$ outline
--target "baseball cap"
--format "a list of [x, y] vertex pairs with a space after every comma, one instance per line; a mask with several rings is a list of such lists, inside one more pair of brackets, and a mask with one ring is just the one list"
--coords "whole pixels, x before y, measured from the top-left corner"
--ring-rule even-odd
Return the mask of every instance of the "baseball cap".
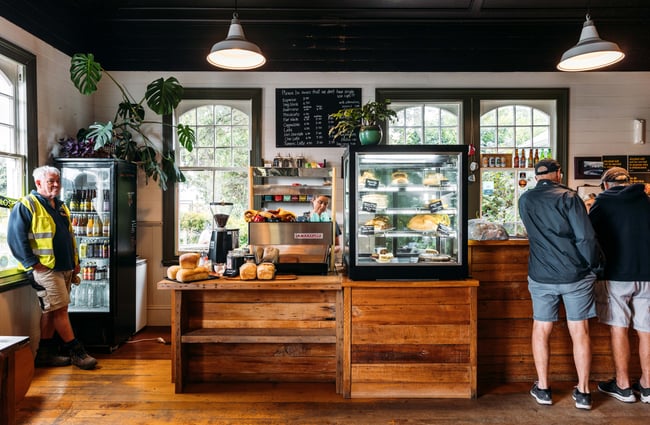
[[535, 164], [535, 175], [541, 175], [557, 171], [561, 169], [561, 166], [559, 162], [553, 159], [543, 159]]
[[613, 167], [606, 170], [601, 176], [601, 184], [605, 182], [610, 182], [625, 183], [630, 180], [630, 176], [627, 170], [623, 168], [619, 167]]

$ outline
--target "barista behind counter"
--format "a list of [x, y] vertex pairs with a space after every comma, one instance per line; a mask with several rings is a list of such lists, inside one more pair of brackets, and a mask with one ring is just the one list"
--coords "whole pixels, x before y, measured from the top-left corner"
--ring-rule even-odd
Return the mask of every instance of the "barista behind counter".
[[[329, 222], [333, 220], [327, 210], [330, 202], [330, 197], [327, 195], [314, 195], [312, 202], [312, 211], [309, 213], [308, 222]], [[334, 222], [335, 226], [335, 252], [337, 253], [341, 251], [341, 231], [338, 224]]]

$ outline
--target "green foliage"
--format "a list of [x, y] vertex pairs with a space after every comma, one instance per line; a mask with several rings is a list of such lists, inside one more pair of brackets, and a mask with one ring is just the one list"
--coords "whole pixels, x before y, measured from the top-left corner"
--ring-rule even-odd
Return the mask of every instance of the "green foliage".
[[[143, 124], [162, 123], [158, 122], [146, 121], [144, 103], [155, 113], [160, 116], [171, 113], [180, 103], [184, 89], [175, 77], [157, 79], [148, 84], [143, 98], [137, 101], [129, 94], [125, 87], [116, 81], [94, 58], [93, 54], [77, 54], [71, 58], [70, 74], [71, 80], [80, 93], [87, 95], [95, 93], [102, 76], [106, 75], [120, 90], [122, 97], [113, 120], [106, 123], [97, 122], [89, 126], [88, 130], [82, 129], [79, 134], [83, 134], [86, 140], [93, 141], [96, 151], [104, 146], [112, 148], [115, 157], [137, 163], [146, 175], [146, 183], [151, 177], [165, 191], [168, 183], [181, 182], [186, 180], [175, 162], [173, 152], [162, 153], [157, 149], [142, 127]], [[195, 136], [192, 128], [179, 124], [176, 129], [180, 145], [191, 152], [195, 143]]]
[[395, 111], [388, 108], [391, 101], [388, 99], [382, 102], [376, 101], [370, 101], [360, 107], [348, 108], [341, 109], [329, 116], [336, 120], [336, 124], [329, 129], [328, 134], [335, 139], [342, 137], [349, 137], [355, 134], [361, 127], [368, 126], [376, 126], [381, 122], [392, 121], [396, 119], [397, 115]]
[[504, 172], [485, 172], [483, 175], [483, 181], [493, 180], [494, 184], [494, 192], [490, 195], [483, 194], [482, 199], [482, 206], [481, 217], [493, 222], [500, 223], [515, 222], [515, 199], [514, 195], [515, 191], [512, 173], [503, 171]]

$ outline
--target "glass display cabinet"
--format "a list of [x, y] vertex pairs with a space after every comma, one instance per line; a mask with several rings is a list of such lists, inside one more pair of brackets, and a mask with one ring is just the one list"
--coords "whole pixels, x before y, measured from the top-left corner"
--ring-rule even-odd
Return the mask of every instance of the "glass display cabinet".
[[344, 228], [344, 257], [349, 278], [354, 280], [403, 279], [462, 279], [468, 276], [467, 251], [467, 162], [468, 145], [423, 145], [413, 146], [379, 145], [375, 146], [350, 146], [343, 159], [344, 177], [344, 213], [346, 218]]

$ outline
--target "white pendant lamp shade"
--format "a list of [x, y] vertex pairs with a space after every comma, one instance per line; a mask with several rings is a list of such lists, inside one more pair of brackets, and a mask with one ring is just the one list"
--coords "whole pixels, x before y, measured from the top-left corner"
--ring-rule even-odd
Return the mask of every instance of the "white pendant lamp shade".
[[562, 71], [586, 71], [600, 68], [614, 64], [622, 60], [625, 56], [616, 43], [605, 41], [600, 38], [595, 26], [589, 15], [587, 15], [580, 37], [578, 44], [568, 50], [563, 54], [560, 62], [556, 67]]
[[243, 29], [239, 21], [237, 13], [233, 13], [233, 18], [226, 39], [213, 45], [210, 53], [207, 57], [207, 61], [213, 65], [222, 68], [232, 70], [248, 70], [257, 68], [263, 65], [266, 61], [259, 47], [255, 44], [246, 40]]

